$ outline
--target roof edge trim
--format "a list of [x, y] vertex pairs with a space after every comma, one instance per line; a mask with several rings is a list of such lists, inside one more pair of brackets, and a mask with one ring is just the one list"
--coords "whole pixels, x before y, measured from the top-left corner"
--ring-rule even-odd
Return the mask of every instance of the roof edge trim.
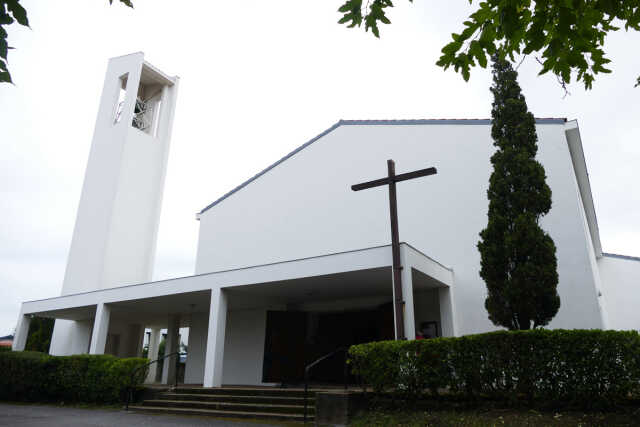
[[[340, 120], [339, 124], [346, 125], [489, 125], [492, 123], [492, 119], [399, 119], [391, 120], [383, 119], [381, 120]], [[565, 124], [568, 120], [565, 118], [536, 118], [535, 122], [540, 125], [547, 124]]]
[[636, 261], [640, 262], [640, 257], [631, 256], [618, 254], [606, 253], [603, 252], [602, 255], [605, 257], [615, 258], [619, 259]]
[[580, 132], [577, 120], [572, 120], [565, 125], [565, 133], [577, 184], [584, 211], [587, 221], [588, 228], [596, 258], [601, 258], [603, 253], [601, 243], [597, 218], [584, 151]]

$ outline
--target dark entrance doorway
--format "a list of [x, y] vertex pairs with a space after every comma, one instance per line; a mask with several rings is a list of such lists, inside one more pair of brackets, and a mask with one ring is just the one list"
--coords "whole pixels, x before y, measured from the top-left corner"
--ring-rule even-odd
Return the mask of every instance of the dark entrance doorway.
[[[372, 309], [334, 312], [268, 311], [267, 315], [263, 375], [263, 381], [290, 384], [298, 384], [304, 381], [304, 368], [308, 364], [338, 348], [368, 342], [393, 339], [393, 311], [392, 304], [388, 303]], [[345, 354], [339, 353], [315, 366], [311, 374], [311, 380], [317, 383], [342, 383]]]

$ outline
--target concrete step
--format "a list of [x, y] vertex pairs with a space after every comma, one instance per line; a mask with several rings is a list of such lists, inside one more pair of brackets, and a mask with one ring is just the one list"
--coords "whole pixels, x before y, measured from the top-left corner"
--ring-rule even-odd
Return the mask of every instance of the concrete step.
[[[304, 405], [304, 397], [279, 396], [274, 395], [270, 396], [240, 395], [215, 394], [213, 393], [205, 394], [193, 394], [166, 392], [158, 395], [158, 398], [164, 400], [179, 400], [216, 402], [245, 403], [275, 404], [292, 405]], [[307, 401], [309, 405], [314, 405], [315, 401], [315, 393], [309, 393]]]
[[[145, 400], [141, 406], [181, 408], [205, 409], [212, 410], [220, 410], [238, 412], [254, 412], [275, 413], [300, 414], [304, 414], [304, 405], [298, 405], [267, 404], [241, 403], [213, 402], [174, 400]], [[309, 405], [307, 409], [309, 414], [315, 412], [315, 406]]]
[[[174, 393], [179, 394], [195, 394], [224, 395], [247, 396], [276, 396], [299, 397], [304, 397], [304, 388], [249, 388], [230, 387], [210, 388], [191, 388], [187, 387], [183, 388], [179, 387]], [[313, 396], [318, 391], [327, 391], [323, 389], [308, 389], [308, 396]]]
[[[296, 422], [304, 421], [304, 416], [301, 414], [296, 414], [268, 412], [250, 412], [223, 410], [197, 409], [193, 408], [162, 407], [146, 406], [130, 406], [130, 409], [139, 412], [159, 414], [172, 414], [183, 415], [206, 416], [225, 418], [241, 418], [260, 419]], [[314, 421], [314, 416], [312, 414], [307, 417], [307, 421]]]

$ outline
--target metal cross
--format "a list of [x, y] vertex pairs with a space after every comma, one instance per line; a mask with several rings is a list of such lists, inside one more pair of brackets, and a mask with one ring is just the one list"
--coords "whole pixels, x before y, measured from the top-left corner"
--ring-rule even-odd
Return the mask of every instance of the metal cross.
[[396, 333], [396, 339], [401, 340], [406, 339], [404, 328], [404, 303], [402, 291], [402, 284], [400, 258], [399, 236], [397, 206], [396, 187], [396, 183], [402, 181], [437, 174], [436, 168], [432, 167], [398, 175], [395, 174], [395, 162], [391, 159], [387, 161], [388, 169], [388, 177], [353, 185], [350, 187], [354, 191], [358, 191], [366, 189], [385, 185], [389, 185], [389, 196], [391, 228], [393, 271], [394, 306]]

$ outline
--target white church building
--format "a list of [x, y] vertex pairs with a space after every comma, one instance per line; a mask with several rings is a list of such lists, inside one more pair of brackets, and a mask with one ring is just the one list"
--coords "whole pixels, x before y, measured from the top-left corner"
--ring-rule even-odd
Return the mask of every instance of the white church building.
[[[151, 282], [152, 271], [171, 131], [179, 81], [146, 62], [141, 52], [109, 60], [69, 256], [61, 296], [22, 303], [13, 348], [23, 350], [32, 315], [56, 319], [50, 352], [56, 355], [109, 353], [120, 357], [141, 356], [145, 330], [151, 330], [149, 357], [155, 359], [161, 329], [167, 329], [167, 353], [178, 350], [178, 328], [189, 328], [185, 383], [218, 386], [225, 384], [262, 385], [301, 380], [303, 365], [341, 346], [395, 337], [388, 189], [384, 186], [355, 193], [350, 185], [386, 176], [388, 159], [395, 159], [397, 173], [436, 166], [438, 174], [397, 184], [403, 308], [401, 317], [407, 337], [413, 338], [419, 330], [438, 336], [458, 336], [495, 330], [484, 309], [486, 287], [479, 275], [480, 259], [476, 244], [487, 221], [487, 192], [493, 148], [490, 120], [342, 120], [201, 210], [197, 215], [200, 225], [195, 275]], [[553, 118], [537, 119], [538, 158], [544, 166], [553, 195], [552, 209], [541, 222], [556, 243], [561, 307], [548, 328], [640, 329], [640, 258], [603, 253], [578, 122]], [[340, 376], [340, 367], [330, 366], [318, 374], [324, 382]], [[173, 371], [171, 363], [161, 377], [166, 383]]]

